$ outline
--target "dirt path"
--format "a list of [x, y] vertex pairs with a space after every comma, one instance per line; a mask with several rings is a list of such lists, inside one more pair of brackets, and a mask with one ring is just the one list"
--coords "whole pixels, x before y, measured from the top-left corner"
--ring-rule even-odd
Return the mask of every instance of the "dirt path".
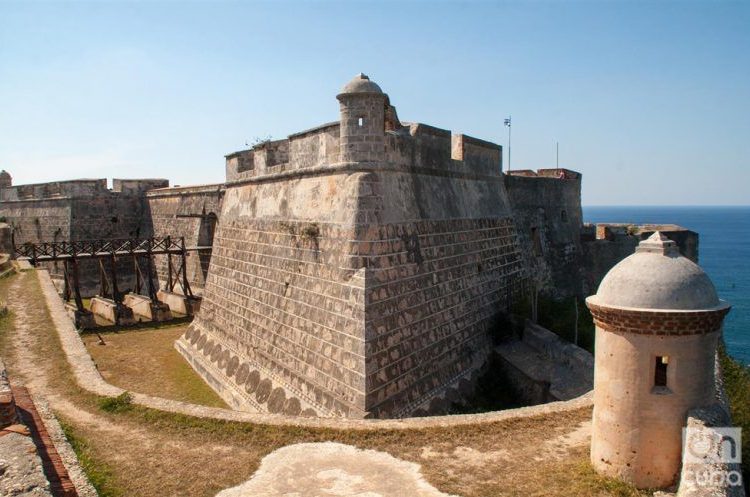
[[[7, 303], [14, 320], [13, 332], [14, 380], [26, 386], [34, 397], [42, 397], [56, 413], [62, 413], [65, 417], [78, 420], [97, 429], [117, 433], [126, 433], [121, 426], [76, 405], [51, 388], [46, 368], [39, 366], [41, 362], [34, 352], [40, 348], [39, 337], [40, 327], [46, 324], [44, 319], [39, 316], [40, 309], [36, 306], [29, 305], [28, 298], [24, 291], [28, 284], [30, 278], [36, 278], [36, 274], [32, 272], [25, 272], [15, 278], [11, 285]], [[54, 330], [44, 330], [44, 332], [54, 333]]]
[[16, 381], [21, 380], [35, 397], [41, 396], [89, 447], [91, 458], [102, 467], [108, 495], [151, 496], [191, 495], [208, 497], [247, 481], [257, 469], [262, 459], [277, 449], [294, 444], [314, 442], [334, 442], [383, 452], [405, 461], [419, 464], [426, 480], [440, 492], [470, 497], [515, 495], [552, 497], [577, 496], [637, 495], [610, 492], [586, 470], [589, 410], [585, 409], [548, 416], [507, 420], [491, 424], [415, 430], [390, 430], [368, 431], [283, 427], [206, 420], [135, 409], [114, 413], [101, 410], [95, 397], [80, 390], [73, 381], [34, 272], [13, 276], [6, 299], [14, 317], [11, 333], [11, 371]]

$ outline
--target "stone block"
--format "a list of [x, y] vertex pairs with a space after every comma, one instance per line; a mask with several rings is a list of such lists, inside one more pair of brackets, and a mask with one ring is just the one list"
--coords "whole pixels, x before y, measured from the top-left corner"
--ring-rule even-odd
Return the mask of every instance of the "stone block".
[[135, 321], [132, 310], [124, 305], [113, 301], [113, 300], [97, 296], [91, 299], [91, 312], [96, 315], [101, 317], [117, 325], [130, 325], [135, 323]]
[[152, 302], [150, 298], [137, 294], [130, 293], [125, 295], [123, 303], [133, 311], [135, 318], [139, 320], [143, 319], [156, 322], [167, 321], [172, 319], [171, 311], [168, 305], [162, 302]]
[[200, 309], [201, 301], [201, 297], [191, 297], [176, 293], [159, 290], [157, 294], [157, 297], [160, 302], [167, 305], [171, 311], [190, 316], [194, 315]]

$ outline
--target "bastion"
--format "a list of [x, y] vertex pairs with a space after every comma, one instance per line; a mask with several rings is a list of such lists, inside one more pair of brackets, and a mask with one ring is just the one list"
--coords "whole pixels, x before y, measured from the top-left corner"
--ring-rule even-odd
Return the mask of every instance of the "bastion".
[[346, 85], [339, 95], [341, 122], [329, 124], [227, 156], [228, 179], [200, 313], [176, 346], [205, 380], [235, 408], [320, 416], [395, 417], [445, 411], [450, 401], [469, 391], [490, 350], [489, 330], [498, 313], [504, 311], [523, 287], [524, 269], [501, 170], [501, 146], [422, 124], [401, 124], [387, 94], [362, 74]]

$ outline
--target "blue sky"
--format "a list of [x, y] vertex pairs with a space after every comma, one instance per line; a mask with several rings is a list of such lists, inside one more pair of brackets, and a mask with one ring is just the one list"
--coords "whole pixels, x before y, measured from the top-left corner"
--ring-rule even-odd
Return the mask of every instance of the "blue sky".
[[347, 2], [97, 2], [0, 2], [0, 164], [20, 183], [84, 177], [167, 177], [175, 184], [220, 182], [224, 173], [223, 156], [257, 137], [279, 137], [338, 118], [337, 92], [356, 72], [365, 72], [387, 92], [403, 120], [422, 122], [506, 144], [503, 117], [513, 114], [512, 168], [555, 167], [555, 141], [560, 142], [560, 165], [582, 171], [585, 205], [750, 204], [750, 3], [708, 2]]

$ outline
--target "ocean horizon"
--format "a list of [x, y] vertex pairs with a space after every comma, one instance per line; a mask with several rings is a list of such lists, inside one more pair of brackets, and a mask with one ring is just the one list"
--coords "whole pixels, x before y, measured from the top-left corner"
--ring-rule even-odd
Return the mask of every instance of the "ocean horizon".
[[699, 233], [698, 262], [712, 279], [720, 298], [727, 301], [733, 307], [724, 322], [724, 337], [729, 353], [746, 365], [750, 364], [750, 206], [592, 206], [583, 206], [583, 220], [587, 223], [676, 224]]

